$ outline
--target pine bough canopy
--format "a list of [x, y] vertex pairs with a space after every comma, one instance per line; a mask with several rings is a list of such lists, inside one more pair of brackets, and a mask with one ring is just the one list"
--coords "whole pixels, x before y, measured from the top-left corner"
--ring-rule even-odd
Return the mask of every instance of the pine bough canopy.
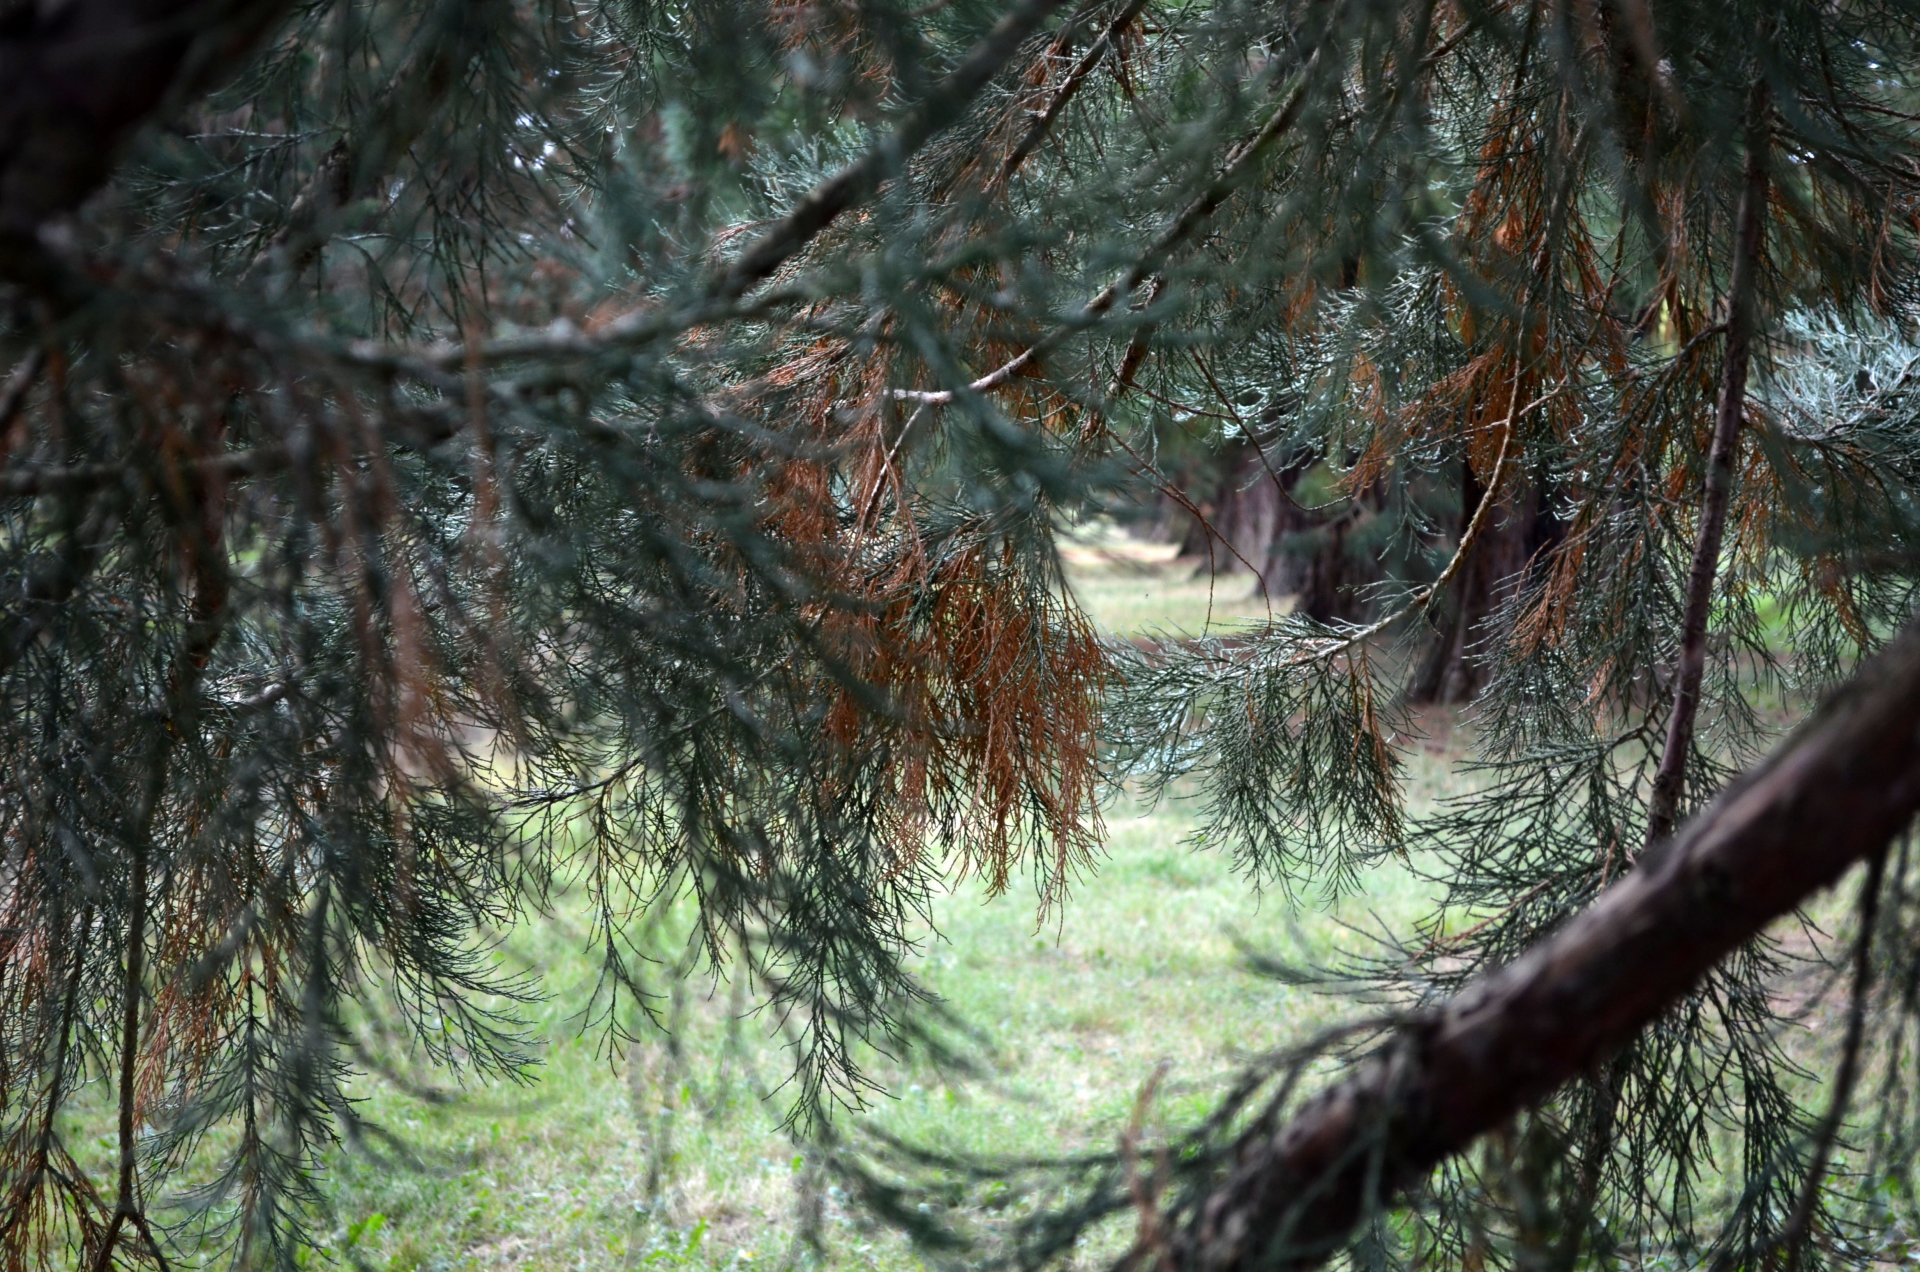
[[[1642, 1256], [1717, 1267], [1865, 1261], [1888, 1204], [1911, 1201], [1920, 905], [1901, 836], [1920, 797], [1913, 638], [1905, 637], [1766, 765], [1675, 835], [1778, 737], [1775, 711], [1841, 684], [1911, 613], [1920, 448], [1915, 252], [1920, 243], [1920, 5], [1907, 0], [1057, 0], [659, 5], [617, 0], [7, 0], [0, 27], [0, 671], [0, 1267], [139, 1266], [187, 1244], [247, 1266], [290, 1266], [306, 1244], [323, 1153], [359, 1127], [348, 1084], [381, 1032], [399, 1025], [434, 1060], [499, 1075], [527, 1058], [489, 942], [565, 888], [589, 896], [606, 971], [587, 1012], [616, 1038], [651, 1011], [650, 923], [690, 902], [700, 958], [750, 978], [792, 1045], [791, 1121], [823, 1135], [868, 1092], [867, 1047], [942, 1044], [909, 958], [935, 892], [971, 875], [998, 892], [1025, 878], [1045, 914], [1097, 863], [1103, 794], [1125, 780], [1202, 801], [1200, 840], [1289, 897], [1340, 892], [1393, 852], [1440, 881], [1444, 913], [1339, 976], [1397, 1004], [1381, 1028], [1272, 1060], [1143, 1174], [1141, 1152], [1040, 1166], [1074, 1200], [1002, 1235], [1006, 1257], [1045, 1264], [1105, 1214], [1135, 1211], [1134, 1266], [1602, 1264]], [[1104, 642], [1065, 586], [1053, 545], [1067, 519], [1191, 496], [1160, 458], [1227, 444], [1289, 501], [1311, 470], [1335, 519], [1365, 516], [1377, 569], [1363, 626], [1300, 612], [1221, 638]], [[1834, 957], [1853, 994], [1831, 1112], [1808, 1113], [1780, 1047], [1782, 950], [1765, 925], [1859, 860], [1869, 861], [1852, 947]], [[1415, 816], [1402, 796], [1406, 671], [1431, 639], [1451, 639], [1481, 683], [1469, 795]], [[92, 1179], [63, 1141], [62, 1114], [103, 1088], [117, 1118], [118, 1172]], [[875, 1148], [840, 1161], [874, 1204], [913, 1218], [910, 1153]], [[1294, 1095], [1314, 1059], [1344, 1047], [1358, 1068], [1303, 1108]], [[1700, 1185], [1712, 1153], [1741, 1191], [1711, 1205]]]

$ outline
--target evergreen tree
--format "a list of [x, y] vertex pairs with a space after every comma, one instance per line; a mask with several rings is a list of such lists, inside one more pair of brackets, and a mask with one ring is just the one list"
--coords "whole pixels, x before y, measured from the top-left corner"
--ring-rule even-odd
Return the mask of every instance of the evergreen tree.
[[[1199, 789], [1206, 841], [1288, 894], [1353, 888], [1385, 853], [1406, 853], [1445, 887], [1446, 912], [1344, 977], [1398, 997], [1405, 1020], [1345, 1082], [1289, 1123], [1303, 1058], [1265, 1066], [1180, 1146], [1175, 1191], [1142, 1207], [1126, 1162], [1086, 1162], [1086, 1204], [1030, 1224], [1021, 1255], [1044, 1262], [1101, 1213], [1141, 1209], [1136, 1265], [1282, 1267], [1350, 1248], [1356, 1263], [1574, 1263], [1650, 1255], [1727, 1266], [1864, 1257], [1838, 1129], [1865, 1072], [1905, 1095], [1917, 970], [1908, 861], [1884, 853], [1920, 803], [1912, 642], [1905, 639], [1751, 780], [1710, 801], [1773, 739], [1756, 703], [1836, 685], [1910, 613], [1918, 446], [1912, 393], [1920, 4], [1676, 0], [1381, 0], [649, 5], [601, 0], [23, 0], [0, 11], [0, 263], [12, 373], [0, 398], [0, 834], [0, 1256], [11, 1266], [163, 1262], [170, 1181], [208, 1177], [193, 1210], [242, 1267], [293, 1264], [325, 1147], [360, 1130], [347, 1087], [369, 1029], [400, 1023], [442, 1062], [508, 1073], [522, 1052], [487, 942], [569, 882], [591, 895], [607, 971], [590, 1011], [617, 1032], [649, 1010], [648, 917], [691, 896], [706, 960], [742, 967], [789, 1031], [802, 1129], [864, 1096], [863, 1045], [941, 1046], [937, 1010], [911, 976], [912, 935], [936, 887], [974, 873], [999, 892], [1025, 872], [1044, 913], [1094, 861], [1103, 777]], [[1363, 581], [1247, 632], [1141, 650], [1103, 646], [1066, 587], [1051, 545], [1058, 517], [1158, 491], [1194, 503], [1150, 447], [1178, 415], [1211, 419], [1344, 542], [1364, 522]], [[1829, 1117], [1798, 1108], [1778, 1044], [1769, 920], [1865, 858], [1850, 1046]], [[1473, 794], [1410, 820], [1397, 785], [1407, 670], [1438, 639], [1414, 697], [1477, 694]], [[119, 1169], [96, 1182], [67, 1153], [60, 1116], [93, 1084], [112, 1090]], [[1861, 1178], [1909, 1180], [1913, 1131], [1887, 1098]], [[1720, 1124], [1732, 1127], [1731, 1201], [1697, 1195]], [[1901, 1008], [1868, 1028], [1874, 983]], [[1484, 1159], [1461, 1150], [1508, 1124]]]

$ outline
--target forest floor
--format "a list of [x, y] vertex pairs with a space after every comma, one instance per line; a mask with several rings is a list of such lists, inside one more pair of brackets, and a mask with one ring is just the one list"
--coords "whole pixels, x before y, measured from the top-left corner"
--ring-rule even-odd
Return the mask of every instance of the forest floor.
[[[781, 1126], [789, 1067], [774, 1024], [737, 982], [660, 980], [673, 1030], [610, 1047], [605, 1033], [581, 1027], [599, 961], [563, 896], [554, 914], [522, 924], [504, 941], [503, 960], [541, 973], [549, 996], [528, 1010], [541, 1062], [524, 1085], [482, 1085], [426, 1101], [391, 1079], [366, 1079], [362, 1115], [389, 1130], [404, 1150], [345, 1149], [333, 1154], [323, 1183], [332, 1214], [312, 1259], [397, 1270], [732, 1268], [916, 1269], [925, 1266], [901, 1234], [878, 1225], [827, 1182]], [[1296, 902], [1253, 892], [1226, 855], [1189, 846], [1194, 812], [1176, 799], [1153, 807], [1123, 801], [1107, 811], [1106, 857], [1043, 922], [1030, 888], [991, 898], [972, 880], [942, 896], [917, 972], [975, 1035], [969, 1046], [980, 1071], [966, 1077], [923, 1060], [875, 1057], [871, 1072], [885, 1090], [850, 1121], [934, 1150], [979, 1157], [1044, 1155], [1115, 1148], [1153, 1087], [1149, 1126], [1186, 1123], [1203, 1113], [1246, 1057], [1297, 1041], [1354, 1013], [1351, 1003], [1256, 972], [1249, 950], [1301, 965], [1373, 949], [1373, 933], [1405, 926], [1432, 905], [1432, 886], [1399, 862], [1371, 871], [1354, 894]], [[1266, 618], [1244, 575], [1210, 584], [1162, 546], [1101, 532], [1065, 548], [1072, 588], [1106, 631], [1148, 637]], [[1451, 715], [1427, 716], [1406, 777], [1411, 804], [1424, 807], [1450, 790], [1457, 751]], [[1037, 1201], [990, 1184], [968, 1192], [969, 1204], [993, 1215], [1017, 1214]], [[445, 1084], [444, 1075], [418, 1071], [411, 1082]]]

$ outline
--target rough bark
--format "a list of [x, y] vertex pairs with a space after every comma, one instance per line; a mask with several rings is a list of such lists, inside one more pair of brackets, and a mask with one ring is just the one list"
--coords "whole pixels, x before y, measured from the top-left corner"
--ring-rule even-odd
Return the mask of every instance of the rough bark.
[[1162, 534], [1171, 539], [1176, 529], [1179, 534], [1176, 549], [1176, 559], [1184, 561], [1197, 561], [1206, 559], [1210, 537], [1207, 528], [1216, 510], [1211, 499], [1196, 505], [1202, 515], [1197, 517], [1170, 498], [1165, 501]]
[[1609, 1057], [1699, 983], [1713, 965], [1907, 828], [1920, 808], [1920, 623], [1903, 631], [1782, 745], [1560, 932], [1442, 1006], [1400, 1027], [1377, 1056], [1280, 1125], [1272, 1114], [1243, 1136], [1229, 1177], [1185, 1214], [1178, 1238], [1159, 1255], [1158, 1266], [1194, 1270], [1309, 1268], [1337, 1250], [1366, 1214], [1487, 1133]]
[[1277, 478], [1268, 472], [1257, 443], [1243, 438], [1230, 450], [1227, 465], [1228, 476], [1220, 498], [1216, 525], [1222, 536], [1234, 548], [1218, 566], [1225, 573], [1254, 573], [1256, 589], [1266, 588], [1262, 569], [1268, 545], [1277, 531], [1290, 488], [1285, 474]]
[[1290, 503], [1282, 507], [1279, 524], [1265, 555], [1264, 584], [1269, 595], [1292, 595], [1295, 611], [1321, 623], [1358, 622], [1367, 616], [1358, 588], [1378, 575], [1347, 542], [1361, 510], [1345, 506], [1329, 515], [1312, 513]]

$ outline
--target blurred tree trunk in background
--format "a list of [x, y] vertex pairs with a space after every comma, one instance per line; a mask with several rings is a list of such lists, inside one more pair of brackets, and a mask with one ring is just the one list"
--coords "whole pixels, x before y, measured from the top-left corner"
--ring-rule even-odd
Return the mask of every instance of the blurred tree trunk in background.
[[[1491, 510], [1492, 520], [1469, 555], [1459, 576], [1431, 616], [1433, 631], [1407, 685], [1407, 699], [1414, 704], [1466, 704], [1474, 699], [1485, 685], [1489, 669], [1480, 657], [1480, 643], [1495, 635], [1494, 620], [1500, 610], [1524, 585], [1530, 568], [1539, 566], [1543, 553], [1557, 543], [1561, 532], [1550, 505], [1547, 487], [1531, 482], [1513, 480]], [[1458, 462], [1461, 504], [1454, 542], [1465, 536], [1469, 524], [1487, 492], [1468, 461]]]

